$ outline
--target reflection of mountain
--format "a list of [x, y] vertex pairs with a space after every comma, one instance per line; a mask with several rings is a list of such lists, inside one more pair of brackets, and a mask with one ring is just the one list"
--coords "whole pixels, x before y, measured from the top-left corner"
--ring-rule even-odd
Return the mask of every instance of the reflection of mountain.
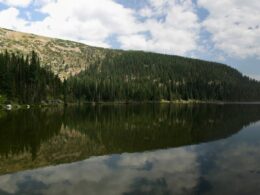
[[71, 129], [76, 129], [89, 136], [91, 140], [95, 140], [95, 142], [105, 146], [107, 153], [133, 152], [180, 146], [194, 144], [224, 138], [239, 131], [251, 122], [256, 121], [260, 119], [260, 112], [259, 107], [255, 106], [241, 105], [229, 105], [225, 106], [215, 105], [202, 105], [192, 106], [188, 105], [176, 106], [171, 106], [167, 105], [163, 106], [158, 105], [154, 106], [149, 105], [145, 106], [135, 105], [137, 106], [102, 107], [82, 108], [69, 110], [65, 116], [65, 124]]
[[194, 106], [186, 105], [179, 106], [161, 105], [143, 105], [127, 106], [123, 105], [121, 106], [102, 106], [78, 108], [69, 108], [64, 111], [59, 109], [49, 110], [43, 110], [21, 111], [7, 114], [0, 119], [0, 173], [12, 172], [20, 170], [81, 160], [96, 155], [127, 152], [135, 152], [181, 146], [199, 143], [227, 137], [237, 132], [249, 123], [260, 119], [260, 111], [259, 107], [250, 105], [229, 105], [225, 106], [213, 105], [198, 105]]
[[0, 155], [4, 155], [8, 157], [8, 155], [13, 154], [18, 154], [24, 151], [30, 151], [32, 155], [32, 158], [35, 158], [37, 151], [42, 143], [46, 141], [59, 132], [62, 124], [62, 112], [59, 110], [52, 110], [52, 112], [48, 112], [48, 110], [38, 110], [22, 110], [11, 112], [6, 113], [3, 117], [0, 118], [0, 141], [1, 139], [0, 148]]

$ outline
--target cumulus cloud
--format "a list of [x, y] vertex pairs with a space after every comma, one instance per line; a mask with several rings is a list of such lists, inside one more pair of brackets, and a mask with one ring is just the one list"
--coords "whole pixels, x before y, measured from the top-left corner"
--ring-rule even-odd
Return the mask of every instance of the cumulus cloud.
[[190, 0], [184, 1], [166, 1], [154, 0], [150, 2], [149, 6], [144, 8], [139, 11], [140, 16], [145, 17], [145, 21], [143, 22], [143, 26], [146, 32], [148, 32], [149, 36], [145, 36], [139, 33], [129, 35], [125, 35], [119, 36], [118, 40], [122, 44], [122, 48], [129, 49], [136, 49], [153, 51], [172, 54], [178, 54], [183, 55], [190, 51], [197, 49], [200, 29], [200, 25], [198, 19], [198, 17], [195, 12], [194, 4]]
[[[183, 1], [176, 0], [172, 1], [164, 0], [165, 1], [154, 0], [150, 1], [148, 5], [141, 10], [136, 10], [128, 8], [112, 0], [101, 0], [97, 2], [81, 0], [72, 1], [70, 0], [40, 0], [33, 3], [37, 7], [36, 11], [40, 12], [47, 16], [41, 21], [25, 21], [19, 17], [19, 10], [15, 10], [15, 13], [11, 13], [12, 20], [12, 24], [8, 21], [3, 21], [2, 26], [26, 32], [78, 41], [95, 46], [110, 47], [108, 39], [112, 36], [116, 37], [122, 49], [136, 49], [153, 51], [165, 53], [178, 54], [183, 54], [196, 49], [199, 29], [198, 17], [195, 13], [194, 5], [191, 0]], [[140, 20], [141, 16], [145, 20]], [[6, 11], [5, 9], [0, 14]]]
[[31, 0], [0, 0], [0, 4], [1, 3], [5, 4], [9, 6], [20, 7], [26, 7], [33, 1]]
[[16, 8], [11, 7], [11, 8], [6, 9], [0, 12], [0, 21], [1, 27], [14, 29], [15, 30], [19, 30], [25, 27], [28, 23], [23, 19], [19, 18], [19, 15], [20, 11]]
[[[133, 33], [141, 30], [142, 26], [134, 16], [134, 10], [126, 8], [119, 4], [111, 0], [101, 0], [97, 2], [81, 0], [72, 1], [70, 0], [59, 0], [55, 1], [47, 0], [42, 0], [35, 4], [37, 11], [47, 16], [42, 21], [31, 21], [27, 23], [19, 17], [19, 10], [13, 8], [10, 16], [12, 19], [12, 24], [6, 19], [10, 17], [1, 17], [3, 21], [0, 26], [27, 32], [34, 33], [42, 35], [78, 41], [97, 46], [109, 47], [107, 40], [109, 37], [115, 34], [119, 34], [123, 35]], [[11, 10], [7, 9], [0, 12], [1, 15], [6, 15], [6, 12]]]
[[259, 15], [260, 6], [259, 2], [254, 0], [243, 1], [243, 0], [199, 0], [198, 5], [206, 9], [209, 13], [208, 17], [204, 20], [202, 25], [205, 29], [211, 33], [212, 39], [214, 43], [216, 48], [228, 54], [229, 56], [243, 58], [256, 56], [256, 57], [260, 58], [260, 13]]
[[[111, 37], [117, 41], [121, 49], [133, 49], [153, 51], [163, 53], [183, 55], [190, 55], [195, 52], [203, 52], [205, 49], [209, 54], [219, 51], [232, 57], [239, 58], [255, 57], [260, 58], [260, 16], [258, 13], [260, 8], [260, 4], [254, 0], [242, 1], [244, 0], [198, 0], [197, 5], [191, 0], [150, 0], [139, 9], [128, 8], [114, 0], [99, 0], [98, 2], [86, 0], [41, 0], [37, 1], [29, 0], [0, 0], [0, 2], [10, 6], [9, 8], [0, 11], [0, 26], [21, 31], [82, 42], [91, 45], [106, 47], [114, 47], [111, 44]], [[198, 7], [206, 9], [209, 14], [202, 22], [198, 15]], [[17, 8], [31, 5], [30, 9], [26, 10], [30, 20], [22, 18], [22, 11]], [[42, 20], [33, 21], [35, 12], [44, 16]], [[201, 36], [201, 30], [209, 32], [212, 37], [206, 38]], [[209, 44], [211, 49], [212, 43], [215, 45], [213, 50], [208, 49]], [[223, 8], [229, 11], [223, 12]]]
[[102, 46], [107, 46], [106, 39], [110, 36], [114, 34], [128, 34], [137, 31], [140, 27], [137, 21], [133, 16], [133, 10], [125, 8], [120, 4], [116, 3], [111, 0], [103, 0], [96, 2], [96, 3], [92, 1], [78, 0], [76, 4], [74, 1], [66, 0], [58, 0], [58, 1], [49, 3], [43, 6], [40, 11], [48, 15], [39, 25], [42, 25], [50, 29], [49, 31], [54, 35], [63, 37], [75, 40], [80, 40], [86, 43], [95, 43]]

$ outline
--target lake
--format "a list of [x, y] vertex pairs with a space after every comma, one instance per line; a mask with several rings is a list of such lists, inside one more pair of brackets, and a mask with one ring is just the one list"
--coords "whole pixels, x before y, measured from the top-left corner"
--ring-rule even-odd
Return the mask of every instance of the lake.
[[260, 190], [260, 105], [215, 105], [211, 104], [185, 105], [135, 104], [137, 105], [97, 106], [92, 106], [45, 109], [37, 109], [21, 110], [8, 112], [0, 111], [0, 194], [6, 195], [13, 194], [46, 194], [50, 195], [87, 194], [115, 195], [120, 194], [227, 194], [258, 194]]

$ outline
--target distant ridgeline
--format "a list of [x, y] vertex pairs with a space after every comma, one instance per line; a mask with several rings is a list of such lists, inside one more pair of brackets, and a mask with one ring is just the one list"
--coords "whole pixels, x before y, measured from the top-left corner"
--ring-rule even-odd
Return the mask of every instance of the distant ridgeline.
[[78, 74], [70, 77], [62, 82], [51, 70], [48, 66], [41, 66], [40, 61], [37, 55], [34, 51], [28, 56], [5, 52], [0, 54], [0, 105], [4, 96], [8, 100], [14, 101], [20, 103], [39, 103], [44, 100], [55, 99], [62, 99], [69, 102], [81, 101], [96, 102], [111, 102], [118, 101], [122, 102], [141, 101], [157, 101], [166, 100], [170, 101], [179, 100], [195, 100], [212, 101], [216, 100], [225, 101], [260, 101], [260, 83], [243, 75], [234, 69], [222, 64], [193, 59], [176, 56], [172, 56], [138, 51], [119, 51], [111, 50], [107, 50], [104, 58], [97, 60]]
[[235, 69], [222, 64], [193, 59], [176, 56], [165, 55], [138, 51], [126, 51], [116, 55], [110, 55], [108, 52], [103, 60], [92, 65], [87, 69], [74, 77], [70, 77], [65, 84], [67, 85], [68, 93], [75, 98], [79, 100], [96, 101], [142, 101], [179, 100], [187, 100], [191, 99], [202, 100], [242, 101], [260, 101], [260, 83], [243, 75]]

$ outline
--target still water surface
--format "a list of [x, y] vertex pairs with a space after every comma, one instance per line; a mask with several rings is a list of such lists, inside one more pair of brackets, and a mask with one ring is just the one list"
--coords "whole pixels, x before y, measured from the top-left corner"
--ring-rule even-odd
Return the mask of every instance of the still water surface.
[[0, 194], [56, 194], [102, 194], [106, 195], [127, 194], [260, 194], [260, 105], [168, 105], [121, 105], [119, 106], [102, 106], [59, 109], [45, 109], [21, 110], [13, 112], [0, 112]]

